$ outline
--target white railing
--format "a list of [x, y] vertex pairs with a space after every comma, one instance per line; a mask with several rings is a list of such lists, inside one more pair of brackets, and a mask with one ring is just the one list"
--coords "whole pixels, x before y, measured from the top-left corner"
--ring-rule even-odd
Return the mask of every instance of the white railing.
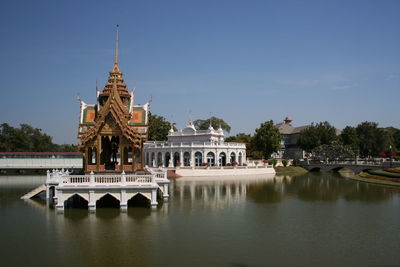
[[47, 171], [47, 175], [46, 184], [58, 184], [59, 186], [78, 185], [88, 185], [92, 186], [109, 185], [123, 186], [128, 185], [145, 184], [155, 184], [157, 179], [167, 179], [167, 171], [164, 169], [160, 169], [158, 170], [151, 170], [149, 174], [126, 174], [123, 172], [120, 174], [94, 174], [93, 172], [88, 175], [70, 175], [68, 171], [60, 170]]
[[259, 164], [261, 165], [247, 166], [193, 166], [195, 167], [187, 166], [183, 166], [177, 168], [184, 169], [247, 169], [266, 168], [273, 168], [273, 165], [265, 164]]
[[76, 168], [80, 169], [83, 165], [81, 158], [0, 158], [0, 169], [38, 169], [61, 168]]
[[151, 183], [152, 181], [152, 175], [127, 175], [126, 178], [126, 182], [129, 183]]
[[65, 177], [64, 176], [63, 183], [89, 183], [89, 177], [82, 175], [73, 175]]
[[217, 147], [221, 148], [225, 147], [236, 148], [246, 148], [246, 147], [244, 143], [224, 142], [220, 143], [218, 142], [200, 142], [196, 141], [198, 142], [149, 142], [145, 143], [145, 149], [158, 148], [163, 148], [167, 147], [169, 148], [188, 147]]

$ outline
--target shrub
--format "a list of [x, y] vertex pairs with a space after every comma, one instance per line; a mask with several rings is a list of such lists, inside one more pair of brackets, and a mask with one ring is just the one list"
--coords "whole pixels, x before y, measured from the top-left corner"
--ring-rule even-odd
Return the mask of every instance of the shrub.
[[208, 166], [209, 165], [208, 162], [204, 162], [203, 161], [202, 166]]
[[277, 163], [277, 160], [275, 159], [269, 159], [268, 162], [274, 166], [272, 167], [275, 167]]
[[294, 166], [298, 166], [300, 162], [300, 160], [298, 159], [294, 159], [292, 162], [292, 163]]
[[265, 164], [269, 163], [268, 162], [268, 160], [264, 159], [263, 162]]
[[288, 165], [289, 161], [287, 159], [283, 159], [282, 162], [283, 166], [286, 167]]
[[380, 157], [386, 158], [387, 157], [386, 153], [382, 152], [381, 152], [377, 155]]
[[233, 166], [237, 166], [239, 164], [235, 161], [233, 161], [232, 164]]
[[231, 166], [233, 165], [229, 162], [225, 165], [227, 166]]

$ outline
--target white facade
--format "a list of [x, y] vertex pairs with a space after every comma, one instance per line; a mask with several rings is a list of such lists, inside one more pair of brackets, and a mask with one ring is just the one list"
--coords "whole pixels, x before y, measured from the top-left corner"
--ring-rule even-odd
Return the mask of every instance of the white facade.
[[245, 144], [241, 143], [224, 142], [224, 134], [222, 129], [215, 130], [211, 125], [207, 130], [197, 130], [190, 120], [188, 126], [182, 130], [176, 132], [171, 129], [168, 135], [168, 141], [149, 141], [144, 144], [145, 158], [146, 165], [151, 167], [162, 166], [167, 167], [188, 166], [192, 167], [205, 165], [212, 166], [243, 165], [246, 161], [246, 149]]

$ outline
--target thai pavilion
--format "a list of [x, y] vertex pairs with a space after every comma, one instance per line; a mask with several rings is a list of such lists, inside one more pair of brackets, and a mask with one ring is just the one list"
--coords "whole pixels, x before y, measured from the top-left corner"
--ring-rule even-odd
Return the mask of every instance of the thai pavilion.
[[117, 33], [115, 59], [113, 67], [109, 73], [108, 80], [102, 92], [97, 91], [97, 104], [87, 104], [80, 100], [80, 120], [79, 124], [78, 137], [81, 142], [80, 148], [84, 157], [83, 169], [85, 173], [90, 172], [119, 172], [123, 171], [128, 172], [133, 172], [144, 168], [143, 163], [144, 159], [143, 148], [143, 143], [147, 140], [148, 124], [148, 114], [149, 104], [141, 105], [134, 105], [134, 92], [129, 92], [123, 78], [123, 74], [119, 67], [118, 60], [118, 31]]
[[246, 162], [246, 147], [244, 143], [224, 142], [224, 133], [220, 126], [216, 131], [210, 124], [208, 130], [197, 130], [190, 120], [187, 127], [178, 131], [170, 130], [168, 134], [167, 141], [149, 141], [144, 144], [145, 154], [145, 162], [147, 166], [154, 167], [161, 166], [166, 167], [189, 166], [193, 167], [206, 165], [211, 166], [242, 165]]

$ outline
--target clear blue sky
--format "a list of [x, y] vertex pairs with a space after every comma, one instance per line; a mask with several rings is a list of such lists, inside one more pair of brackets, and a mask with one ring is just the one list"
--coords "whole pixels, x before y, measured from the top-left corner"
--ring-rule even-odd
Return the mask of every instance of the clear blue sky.
[[277, 123], [290, 114], [296, 126], [327, 120], [340, 129], [366, 120], [378, 122], [382, 126], [400, 127], [399, 117], [400, 87], [400, 1], [234, 1], [189, 1], [16, 1], [3, 1], [0, 11], [0, 54], [1, 58], [0, 73], [0, 122], [7, 122], [15, 126], [21, 123], [28, 123], [43, 130], [54, 137], [54, 141], [60, 143], [77, 143], [76, 137], [80, 103], [76, 101], [77, 92], [86, 103], [95, 103], [95, 81], [99, 80], [99, 89], [103, 88], [113, 63], [116, 24], [120, 24], [120, 65], [130, 91], [136, 84], [136, 103], [144, 103], [153, 95], [152, 112], [175, 122], [179, 128], [185, 126], [188, 119], [206, 118], [211, 114], [222, 118], [232, 126], [232, 135], [241, 132], [252, 133], [261, 122], [272, 119]]

